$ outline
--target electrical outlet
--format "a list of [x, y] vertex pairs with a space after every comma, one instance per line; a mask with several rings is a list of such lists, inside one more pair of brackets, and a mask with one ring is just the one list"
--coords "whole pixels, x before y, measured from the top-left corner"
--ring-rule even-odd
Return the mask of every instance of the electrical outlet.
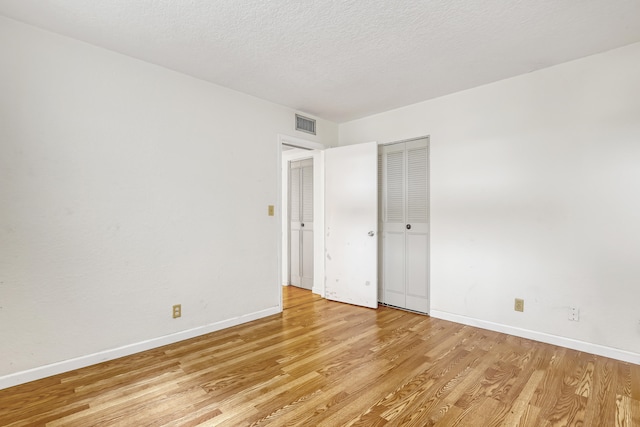
[[519, 312], [523, 312], [524, 310], [524, 300], [522, 299], [516, 298], [515, 301], [514, 306], [514, 310]]
[[175, 304], [177, 305], [173, 305], [173, 318], [177, 318], [181, 317], [181, 304]]
[[570, 321], [574, 321], [578, 322], [579, 320], [580, 313], [579, 308], [573, 306], [569, 308], [568, 320]]

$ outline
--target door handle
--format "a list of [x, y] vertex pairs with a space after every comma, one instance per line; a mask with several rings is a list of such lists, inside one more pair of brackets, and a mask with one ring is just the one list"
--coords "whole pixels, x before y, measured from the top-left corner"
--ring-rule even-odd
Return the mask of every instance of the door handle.
[[411, 228], [411, 224], [407, 224], [406, 227], [407, 230], [410, 230]]
[[301, 227], [304, 227], [304, 223], [301, 223]]
[[374, 236], [375, 232], [374, 234], [374, 231], [369, 231], [368, 234], [368, 236], [372, 236], [370, 237]]

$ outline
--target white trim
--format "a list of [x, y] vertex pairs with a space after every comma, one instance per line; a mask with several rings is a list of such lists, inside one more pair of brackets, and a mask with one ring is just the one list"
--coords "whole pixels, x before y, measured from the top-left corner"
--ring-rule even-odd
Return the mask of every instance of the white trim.
[[325, 243], [324, 224], [325, 219], [324, 212], [324, 188], [325, 176], [324, 159], [325, 151], [316, 151], [314, 157], [314, 276], [312, 292], [325, 298]]
[[579, 351], [593, 354], [635, 364], [640, 364], [640, 354], [623, 350], [550, 334], [515, 327], [441, 311], [436, 310], [432, 310], [430, 314], [432, 317], [489, 330], [503, 333], [563, 347]]
[[327, 147], [324, 144], [303, 139], [296, 137], [283, 134], [278, 134], [278, 138], [279, 148], [281, 143], [295, 146], [312, 150], [323, 150]]
[[96, 364], [167, 345], [213, 332], [276, 314], [282, 311], [278, 306], [266, 309], [233, 318], [164, 336], [100, 352], [30, 369], [0, 377], [0, 390], [21, 384]]

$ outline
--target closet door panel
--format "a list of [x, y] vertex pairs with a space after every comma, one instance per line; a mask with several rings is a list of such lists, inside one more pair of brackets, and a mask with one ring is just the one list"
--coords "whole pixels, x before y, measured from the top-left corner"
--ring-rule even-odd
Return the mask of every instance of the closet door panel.
[[385, 255], [384, 260], [384, 274], [385, 290], [388, 292], [404, 294], [405, 290], [405, 268], [404, 233], [400, 232], [386, 232], [384, 250]]
[[300, 259], [301, 255], [300, 250], [300, 231], [292, 229], [290, 232], [290, 284], [296, 286], [301, 286], [301, 278]]
[[386, 154], [385, 170], [384, 172], [385, 188], [384, 223], [400, 223], [404, 222], [405, 214], [405, 192], [404, 177], [405, 173], [404, 154], [402, 151], [393, 151]]
[[304, 166], [301, 170], [301, 182], [302, 180], [301, 191], [302, 199], [301, 204], [302, 208], [301, 210], [302, 222], [306, 224], [313, 222], [313, 166], [312, 165]]
[[302, 250], [301, 265], [302, 270], [300, 274], [301, 276], [301, 287], [308, 289], [312, 289], [313, 285], [314, 258], [313, 257], [314, 252], [313, 247], [313, 230], [307, 228], [305, 222], [305, 227], [301, 233], [301, 239], [302, 241], [301, 246]]
[[312, 159], [308, 159], [301, 162], [301, 209], [301, 252], [301, 287], [311, 290], [313, 286], [314, 258], [313, 241], [313, 165]]
[[408, 295], [416, 296], [425, 298], [428, 296], [427, 289], [425, 285], [428, 281], [428, 260], [427, 256], [428, 246], [428, 235], [425, 233], [407, 233], [406, 238], [406, 289]]
[[412, 224], [417, 223], [428, 223], [428, 193], [427, 170], [427, 147], [408, 148], [407, 154], [407, 222]]
[[290, 250], [289, 275], [289, 284], [296, 286], [311, 289], [313, 285], [313, 159], [307, 159], [290, 162], [289, 179], [289, 199], [290, 235], [289, 246]]
[[301, 169], [298, 167], [294, 167], [296, 166], [295, 162], [292, 162], [290, 172], [289, 200], [290, 208], [290, 222], [300, 222], [301, 218], [300, 213], [300, 197], [301, 193], [300, 186], [300, 175]]
[[383, 184], [381, 209], [383, 218], [382, 225], [382, 275], [383, 303], [426, 313], [429, 309], [429, 224], [428, 139], [422, 139], [381, 146], [381, 180]]
[[405, 160], [403, 143], [380, 147], [381, 155], [381, 163], [380, 178], [382, 182], [381, 215], [382, 259], [381, 291], [380, 295], [382, 303], [403, 307], [405, 302], [404, 269], [404, 246], [405, 188]]
[[408, 142], [406, 154], [407, 170], [407, 222], [412, 227], [406, 231], [406, 275], [407, 303], [406, 308], [422, 312], [428, 312], [429, 308], [429, 221], [428, 145], [427, 141], [425, 139]]

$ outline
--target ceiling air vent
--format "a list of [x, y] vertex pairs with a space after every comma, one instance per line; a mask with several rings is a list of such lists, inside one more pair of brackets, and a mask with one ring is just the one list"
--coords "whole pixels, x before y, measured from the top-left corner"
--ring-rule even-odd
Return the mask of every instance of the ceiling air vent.
[[295, 128], [296, 130], [308, 133], [315, 135], [316, 133], [316, 120], [312, 119], [297, 114], [295, 115], [296, 123]]

